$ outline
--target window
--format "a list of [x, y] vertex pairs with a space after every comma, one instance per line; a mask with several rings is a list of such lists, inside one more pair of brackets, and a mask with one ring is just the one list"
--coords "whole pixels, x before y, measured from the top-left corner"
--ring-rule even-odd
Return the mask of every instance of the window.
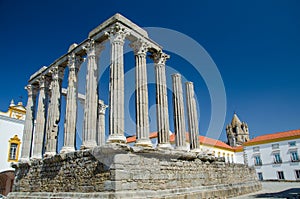
[[285, 178], [284, 179], [284, 175], [283, 171], [278, 171], [277, 173], [279, 181], [280, 180], [284, 180]]
[[263, 176], [262, 172], [256, 173], [258, 174], [258, 178], [261, 182], [263, 180]]
[[275, 164], [282, 163], [282, 161], [279, 153], [275, 153], [274, 156], [274, 162]]
[[262, 162], [260, 156], [255, 156], [254, 158], [254, 162], [255, 166], [261, 166], [262, 164]]
[[272, 144], [272, 149], [279, 149], [279, 144]]
[[293, 147], [296, 146], [296, 141], [290, 141], [292, 142], [288, 142], [289, 146], [289, 147]]
[[297, 180], [300, 180], [300, 170], [295, 170], [295, 175]]
[[20, 144], [21, 143], [20, 140], [16, 134], [14, 137], [9, 140], [8, 158], [8, 162], [17, 162], [18, 160]]
[[253, 147], [253, 152], [257, 152], [261, 149], [259, 147]]
[[16, 154], [18, 145], [14, 143], [13, 142], [10, 146], [10, 150], [9, 157], [10, 160], [16, 160]]
[[299, 160], [299, 159], [297, 151], [291, 151], [291, 161], [294, 162], [300, 161]]

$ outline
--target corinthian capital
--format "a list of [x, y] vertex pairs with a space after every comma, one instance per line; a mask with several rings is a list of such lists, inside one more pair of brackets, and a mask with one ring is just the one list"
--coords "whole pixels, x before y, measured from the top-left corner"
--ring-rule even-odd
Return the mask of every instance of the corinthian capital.
[[148, 50], [149, 46], [149, 45], [150, 44], [144, 41], [141, 40], [143, 39], [138, 39], [136, 40], [130, 44], [130, 46], [133, 50], [135, 55], [145, 55], [145, 57]]
[[100, 54], [100, 53], [104, 48], [104, 46], [96, 42], [94, 41], [96, 40], [91, 39], [83, 48], [86, 52], [88, 57], [97, 57], [95, 56]]
[[109, 31], [105, 32], [105, 35], [107, 35], [111, 43], [119, 43], [123, 45], [124, 43], [124, 41], [127, 35], [129, 35], [129, 29], [128, 31], [125, 27], [118, 23], [115, 24], [111, 27]]
[[64, 75], [64, 68], [59, 66], [54, 66], [50, 71], [52, 75], [52, 80], [54, 81], [58, 80], [62, 80]]
[[154, 61], [156, 65], [165, 65], [166, 62], [170, 57], [171, 56], [165, 53], [160, 51], [160, 52], [153, 53], [150, 57]]
[[106, 110], [107, 107], [108, 109], [108, 106], [104, 104], [98, 104], [98, 111], [99, 113], [104, 115]]
[[34, 85], [30, 84], [26, 86], [25, 89], [27, 90], [28, 94], [28, 96], [33, 96], [37, 94], [37, 87]]
[[38, 80], [40, 90], [41, 89], [47, 87], [49, 83], [49, 77], [48, 77], [44, 75], [40, 76]]
[[82, 63], [84, 59], [80, 56], [79, 56], [74, 53], [70, 53], [72, 54], [68, 55], [68, 66], [70, 70], [79, 70], [80, 66]]

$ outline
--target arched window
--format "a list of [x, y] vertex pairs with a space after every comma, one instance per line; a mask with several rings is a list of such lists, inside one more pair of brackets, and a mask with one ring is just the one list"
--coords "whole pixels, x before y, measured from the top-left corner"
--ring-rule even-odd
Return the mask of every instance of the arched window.
[[14, 137], [9, 140], [8, 158], [8, 162], [16, 162], [18, 161], [20, 146], [20, 142], [21, 144], [20, 140], [16, 134]]

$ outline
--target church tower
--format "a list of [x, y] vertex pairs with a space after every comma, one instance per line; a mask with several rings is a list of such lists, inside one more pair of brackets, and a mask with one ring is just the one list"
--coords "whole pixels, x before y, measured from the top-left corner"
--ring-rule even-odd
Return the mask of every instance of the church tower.
[[249, 141], [249, 131], [248, 126], [245, 122], [241, 122], [236, 113], [234, 113], [231, 123], [226, 126], [226, 130], [228, 143], [230, 146], [237, 146], [241, 145], [245, 142]]

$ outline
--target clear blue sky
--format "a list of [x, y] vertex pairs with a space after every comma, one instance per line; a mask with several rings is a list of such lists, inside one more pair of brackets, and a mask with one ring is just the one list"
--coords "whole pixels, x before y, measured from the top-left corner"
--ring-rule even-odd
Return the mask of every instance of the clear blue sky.
[[[260, 1], [213, 1], [209, 0], [203, 1], [198, 0], [174, 1], [169, 0], [161, 1], [96, 1], [71, 1], [67, 0], [37, 1], [33, 0], [21, 1], [0, 0], [0, 54], [1, 58], [0, 101], [0, 109], [4, 111], [12, 98], [17, 101], [21, 95], [26, 103], [27, 95], [24, 88], [31, 74], [38, 70], [41, 66], [50, 64], [57, 58], [66, 53], [70, 44], [83, 41], [87, 36], [89, 31], [117, 12], [122, 14], [140, 26], [149, 27], [162, 27], [172, 29], [188, 35], [204, 47], [216, 64], [224, 82], [227, 99], [227, 113], [225, 123], [230, 122], [234, 111], [239, 115], [240, 119], [248, 123], [252, 137], [262, 134], [300, 128], [300, 77], [300, 2], [296, 0], [280, 1], [276, 0]], [[199, 79], [199, 82], [195, 81], [196, 91], [201, 98], [199, 105], [201, 110], [200, 130], [204, 135], [207, 130], [210, 118], [210, 101], [208, 92], [203, 84], [203, 80]], [[174, 56], [173, 62], [177, 60], [180, 64], [185, 63]], [[219, 139], [225, 140], [225, 131]]]

